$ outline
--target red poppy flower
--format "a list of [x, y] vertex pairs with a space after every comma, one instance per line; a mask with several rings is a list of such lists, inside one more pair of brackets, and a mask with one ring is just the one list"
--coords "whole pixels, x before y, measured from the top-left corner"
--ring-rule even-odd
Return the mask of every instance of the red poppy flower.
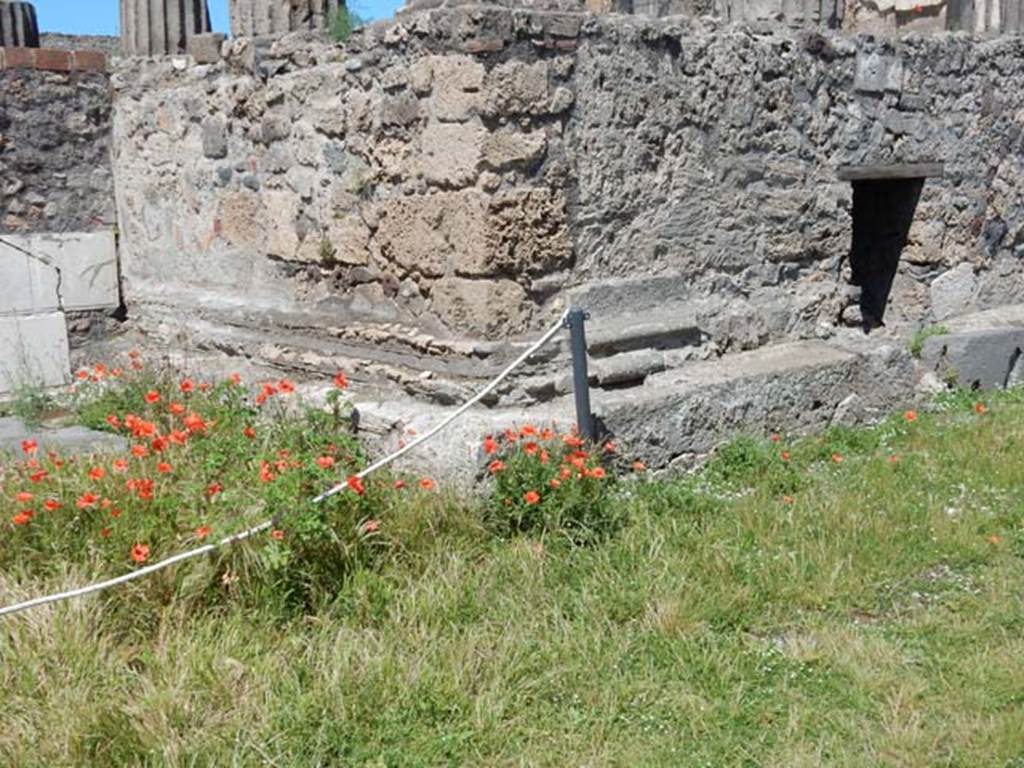
[[137, 563], [143, 563], [148, 560], [150, 553], [150, 548], [148, 545], [136, 543], [132, 548], [130, 553], [133, 560]]
[[604, 479], [606, 476], [606, 470], [602, 467], [596, 467], [588, 471], [588, 476], [592, 478], [599, 479]]
[[498, 474], [506, 468], [505, 463], [500, 460], [495, 460], [489, 464], [488, 468], [490, 473], [494, 475]]
[[399, 490], [406, 488], [407, 484], [404, 480], [399, 479], [394, 482], [394, 489]]
[[186, 378], [180, 383], [179, 387], [180, 391], [187, 394], [193, 392], [195, 388], [195, 383], [190, 378]]
[[185, 413], [186, 408], [183, 404], [176, 402], [172, 402], [169, 406], [169, 411], [174, 415], [179, 416]]
[[335, 462], [334, 458], [330, 456], [321, 456], [316, 459], [316, 463], [320, 468], [325, 469], [329, 469], [334, 466]]
[[45, 470], [39, 470], [29, 475], [29, 480], [34, 483], [38, 483], [43, 481], [47, 477], [49, 473]]
[[781, 440], [781, 435], [777, 433], [772, 433], [770, 436], [770, 441], [773, 443], [779, 443]]
[[918, 413], [914, 410], [909, 410], [904, 413], [904, 417], [907, 422], [911, 423], [915, 422], [918, 418]]
[[613, 453], [617, 452], [617, 447], [614, 442], [609, 441], [605, 444], [604, 448], [605, 452], [609, 453]]
[[115, 429], [119, 429], [121, 425], [120, 419], [114, 414], [110, 414], [105, 418], [108, 424]]
[[110, 527], [106, 527], [100, 530], [100, 536], [105, 539], [110, 537], [112, 531]]
[[144, 397], [145, 401], [149, 404], [154, 404], [160, 401], [161, 397], [160, 393], [155, 390], [151, 390], [146, 393]]
[[106, 470], [101, 467], [95, 467], [89, 470], [89, 477], [93, 480], [99, 480], [103, 479], [106, 475]]
[[201, 540], [206, 538], [212, 531], [212, 527], [203, 525], [199, 527], [195, 530], [195, 534], [197, 538]]
[[31, 439], [21, 441], [21, 450], [27, 455], [35, 455], [38, 450], [38, 441]]
[[136, 444], [131, 447], [131, 451], [132, 455], [138, 458], [143, 458], [148, 456], [149, 452], [148, 448], [144, 445]]
[[556, 478], [552, 478], [549, 482], [549, 486], [553, 489], [559, 488], [561, 484], [560, 480]]
[[977, 414], [982, 415], [987, 412], [987, 407], [983, 402], [979, 402], [975, 404], [974, 409]]
[[279, 529], [273, 529], [270, 534], [272, 538], [279, 541], [284, 539], [285, 535], [284, 531]]
[[430, 478], [422, 478], [419, 482], [419, 486], [423, 489], [429, 491], [435, 489], [436, 485], [435, 481]]
[[541, 499], [540, 494], [533, 490], [530, 490], [525, 493], [523, 497], [525, 502], [529, 505], [533, 505], [539, 503]]
[[262, 461], [260, 466], [259, 479], [266, 484], [271, 482], [276, 478], [268, 461]]
[[365, 486], [362, 478], [357, 475], [352, 475], [347, 480], [347, 487], [359, 495], [365, 495]]
[[11, 518], [13, 525], [26, 525], [33, 517], [35, 513], [31, 510], [24, 510]]
[[831, 458], [834, 463], [839, 464], [843, 462], [845, 458], [841, 454], [837, 453], [833, 453]]
[[539, 461], [543, 464], [548, 464], [550, 460], [550, 456], [547, 450], [542, 449], [539, 454]]
[[520, 435], [523, 437], [536, 436], [538, 432], [536, 427], [532, 425], [526, 425], [520, 429]]
[[537, 454], [539, 451], [539, 446], [534, 442], [527, 442], [523, 447], [524, 452], [528, 455], [532, 456]]
[[173, 430], [167, 435], [167, 439], [172, 443], [180, 445], [186, 445], [188, 438], [188, 433], [180, 430]]
[[46, 499], [43, 504], [44, 508], [50, 511], [55, 511], [60, 509], [62, 505], [59, 501], [52, 499]]
[[154, 452], [159, 453], [163, 452], [169, 446], [169, 440], [167, 437], [157, 436], [151, 443], [151, 447]]
[[483, 446], [483, 450], [486, 455], [492, 455], [498, 452], [500, 447], [497, 441], [494, 440], [492, 436], [488, 436], [484, 439]]
[[191, 413], [182, 420], [189, 433], [205, 432], [209, 426], [197, 413]]
[[349, 385], [349, 382], [344, 372], [338, 372], [334, 377], [333, 382], [336, 388], [343, 390], [347, 389]]
[[113, 470], [117, 472], [122, 473], [127, 471], [129, 466], [128, 461], [124, 459], [115, 459], [112, 465]]
[[20, 503], [25, 503], [32, 500], [34, 498], [34, 494], [27, 492], [20, 492], [16, 494], [16, 500]]
[[282, 379], [278, 384], [278, 389], [279, 393], [284, 394], [289, 394], [294, 393], [295, 389], [294, 383], [287, 379]]
[[157, 472], [164, 474], [168, 474], [173, 472], [173, 468], [169, 463], [165, 462], [160, 462], [156, 468]]
[[380, 529], [380, 521], [372, 519], [365, 522], [362, 527], [364, 533], [370, 534], [378, 532]]
[[240, 386], [242, 383], [242, 379], [240, 374], [236, 373], [232, 373], [228, 378], [228, 381], [235, 386]]
[[78, 508], [83, 509], [92, 508], [96, 506], [100, 499], [99, 495], [89, 492], [84, 493], [78, 498], [77, 503]]
[[211, 497], [215, 496], [219, 494], [223, 491], [223, 486], [219, 482], [215, 482], [208, 485], [207, 491], [207, 495]]
[[582, 446], [584, 441], [581, 439], [573, 435], [567, 435], [563, 437], [563, 443], [568, 446], [578, 448]]
[[249, 439], [255, 439], [256, 435], [255, 429], [251, 426], [247, 426], [243, 431], [244, 436]]
[[544, 428], [540, 434], [540, 438], [544, 441], [549, 441], [553, 439], [556, 435], [555, 431], [550, 428]]
[[84, 370], [79, 370], [76, 374], [76, 378], [80, 380], [84, 381], [89, 379], [90, 375], [88, 371], [83, 369]]
[[637, 461], [633, 462], [632, 467], [634, 472], [645, 472], [647, 468], [643, 461]]
[[789, 461], [791, 457], [791, 455], [789, 451], [783, 451], [780, 455], [782, 460], [785, 461]]

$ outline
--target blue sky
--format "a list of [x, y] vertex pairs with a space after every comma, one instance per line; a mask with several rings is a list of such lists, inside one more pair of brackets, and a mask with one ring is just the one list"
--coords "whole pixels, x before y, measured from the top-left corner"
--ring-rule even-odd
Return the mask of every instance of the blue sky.
[[[41, 31], [74, 34], [104, 34], [113, 35], [118, 34], [119, 0], [32, 0], [37, 10]], [[397, 8], [403, 4], [403, 0], [355, 0], [350, 7], [362, 17], [370, 19], [386, 18], [391, 16]], [[214, 29], [228, 32], [228, 0], [208, 0]]]

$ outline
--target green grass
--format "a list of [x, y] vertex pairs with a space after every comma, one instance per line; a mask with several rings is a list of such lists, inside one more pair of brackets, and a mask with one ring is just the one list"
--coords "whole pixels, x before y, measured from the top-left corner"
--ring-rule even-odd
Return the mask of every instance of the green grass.
[[[838, 430], [804, 441], [743, 439], [723, 450], [701, 473], [672, 483], [624, 476], [616, 486], [624, 524], [592, 545], [574, 547], [566, 537], [541, 533], [501, 537], [486, 527], [486, 505], [443, 495], [420, 495], [394, 515], [398, 546], [391, 556], [350, 570], [328, 601], [298, 613], [245, 597], [251, 585], [242, 577], [229, 588], [235, 599], [204, 600], [188, 583], [224, 571], [216, 558], [167, 572], [152, 583], [0, 620], [0, 762], [6, 765], [705, 766], [1015, 766], [1024, 764], [1024, 500], [1024, 410], [1019, 392], [990, 397], [982, 414], [969, 395], [950, 396], [912, 421], [900, 414], [871, 430]], [[0, 591], [3, 602], [95, 577], [96, 560], [67, 558], [66, 564], [25, 572], [11, 557], [2, 561]]]
[[912, 336], [908, 343], [908, 348], [912, 356], [919, 359], [921, 356], [925, 342], [930, 338], [949, 334], [948, 328], [943, 325], [933, 325], [916, 330]]

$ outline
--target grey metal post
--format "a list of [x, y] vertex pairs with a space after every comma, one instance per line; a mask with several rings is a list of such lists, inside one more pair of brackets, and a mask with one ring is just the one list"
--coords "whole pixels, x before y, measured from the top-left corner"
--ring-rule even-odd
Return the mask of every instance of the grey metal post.
[[570, 331], [570, 340], [573, 368], [573, 387], [579, 435], [587, 441], [596, 441], [597, 435], [595, 420], [591, 411], [585, 322], [589, 315], [584, 310], [574, 309], [569, 312], [566, 321], [566, 325]]

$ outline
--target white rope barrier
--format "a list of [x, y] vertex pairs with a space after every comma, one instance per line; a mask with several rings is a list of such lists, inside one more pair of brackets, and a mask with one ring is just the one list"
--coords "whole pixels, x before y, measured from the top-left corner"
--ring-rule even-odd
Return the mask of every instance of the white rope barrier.
[[[138, 579], [181, 562], [210, 553], [219, 548], [240, 542], [270, 528], [276, 523], [270, 520], [215, 542], [173, 556], [114, 578], [82, 587], [32, 599], [0, 608], [0, 618], [36, 607], [91, 594]], [[563, 313], [557, 322], [529, 348], [480, 391], [451, 414], [425, 433], [393, 453], [381, 459], [355, 475], [362, 479], [395, 461], [439, 433], [491, 392], [518, 367], [550, 341], [564, 326], [567, 313]], [[347, 488], [347, 481], [336, 485], [313, 499], [313, 503], [319, 503]]]

